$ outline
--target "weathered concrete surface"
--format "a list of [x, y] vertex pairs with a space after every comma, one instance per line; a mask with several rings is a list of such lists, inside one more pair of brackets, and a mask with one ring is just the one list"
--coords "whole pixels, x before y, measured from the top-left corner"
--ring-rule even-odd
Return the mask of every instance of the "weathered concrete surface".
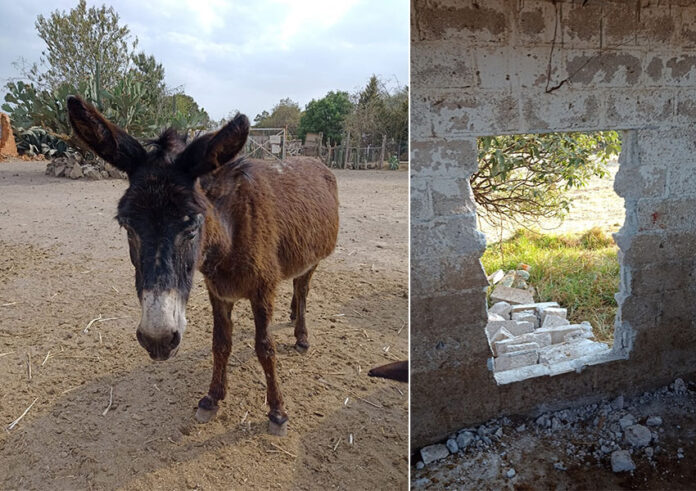
[[[416, 448], [443, 438], [455, 430], [501, 415], [562, 407], [612, 395], [629, 394], [666, 384], [670, 380], [696, 370], [696, 276], [692, 275], [696, 264], [696, 151], [696, 2], [684, 0], [631, 0], [592, 2], [564, 0], [489, 0], [414, 0], [412, 4], [412, 39], [411, 174], [412, 178], [411, 377], [412, 445]], [[615, 189], [625, 200], [626, 222], [616, 238], [620, 248], [621, 279], [615, 341], [610, 361], [586, 367], [583, 371], [498, 385], [487, 365], [490, 353], [484, 330], [487, 320], [484, 289], [489, 285], [479, 261], [486, 242], [476, 228], [475, 207], [467, 181], [477, 166], [476, 138], [493, 134], [557, 131], [587, 131], [602, 129], [626, 130]]]

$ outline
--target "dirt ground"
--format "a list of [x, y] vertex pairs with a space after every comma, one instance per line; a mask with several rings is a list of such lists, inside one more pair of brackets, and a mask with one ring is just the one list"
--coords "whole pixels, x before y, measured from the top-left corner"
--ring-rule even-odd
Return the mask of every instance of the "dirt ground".
[[[603, 178], [593, 177], [586, 187], [569, 191], [572, 202], [570, 211], [564, 220], [546, 220], [539, 224], [530, 226], [531, 229], [544, 233], [552, 234], [580, 233], [595, 227], [599, 227], [609, 235], [618, 231], [624, 222], [625, 216], [624, 200], [614, 192], [613, 186], [619, 166], [618, 161], [614, 160], [608, 164], [608, 175]], [[502, 230], [479, 218], [479, 228], [485, 235], [489, 243], [496, 242], [511, 235], [520, 226], [516, 224], [504, 224]]]
[[[518, 416], [490, 421], [480, 427], [467, 429], [477, 438], [467, 448], [444, 459], [414, 470], [412, 474], [412, 489], [542, 490], [606, 490], [631, 489], [654, 490], [696, 490], [696, 384], [686, 381], [679, 388], [676, 383], [631, 399], [605, 400], [588, 406], [546, 414], [536, 418]], [[621, 426], [622, 417], [650, 429], [651, 441], [645, 446], [633, 446], [628, 439], [629, 430]], [[615, 450], [628, 450], [635, 467], [634, 471], [612, 472], [611, 455]], [[646, 422], [655, 415], [662, 419], [657, 425]], [[420, 457], [415, 455], [412, 461], [417, 462]]]
[[[114, 220], [116, 203], [126, 186], [125, 180], [75, 181], [44, 176], [45, 162], [4, 161], [0, 163], [0, 442], [0, 489], [216, 489], [403, 489], [407, 487], [407, 386], [366, 377], [369, 367], [407, 357], [407, 249], [407, 172], [371, 171], [337, 171], [341, 204], [341, 229], [337, 251], [318, 267], [308, 299], [308, 327], [312, 346], [306, 355], [297, 354], [289, 317], [290, 285], [286, 284], [278, 295], [272, 331], [277, 342], [279, 374], [290, 420], [287, 437], [279, 438], [267, 434], [264, 376], [253, 350], [253, 322], [247, 301], [237, 305], [233, 314], [234, 330], [228, 394], [215, 420], [203, 426], [193, 420], [197, 401], [207, 390], [212, 368], [211, 342], [212, 314], [201, 277], [198, 273], [186, 313], [190, 323], [177, 356], [165, 362], [152, 362], [134, 338], [139, 309], [125, 235]], [[7, 427], [33, 403], [28, 412], [12, 430]]]

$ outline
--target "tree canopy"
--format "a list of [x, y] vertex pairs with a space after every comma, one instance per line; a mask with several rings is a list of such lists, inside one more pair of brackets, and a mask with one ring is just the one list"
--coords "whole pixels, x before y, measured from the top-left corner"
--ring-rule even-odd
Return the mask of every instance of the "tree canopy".
[[128, 68], [138, 39], [132, 38], [128, 26], [119, 24], [119, 15], [113, 8], [105, 6], [87, 8], [86, 0], [79, 0], [77, 7], [65, 12], [53, 11], [48, 18], [39, 14], [35, 23], [38, 35], [47, 44], [40, 63], [46, 68], [41, 72], [36, 65], [30, 73], [30, 80], [40, 87], [53, 89], [64, 83], [76, 86], [92, 77], [98, 80], [98, 85], [107, 88], [113, 87]]
[[330, 91], [323, 98], [316, 100], [312, 100], [308, 103], [300, 121], [297, 137], [304, 139], [307, 133], [323, 133], [323, 143], [340, 143], [342, 139], [345, 128], [345, 122], [346, 118], [352, 111], [353, 105], [347, 92], [339, 91]]
[[291, 135], [295, 135], [299, 126], [302, 112], [298, 103], [288, 98], [281, 99], [273, 108], [271, 112], [264, 111], [255, 117], [255, 127], [262, 128], [286, 128]]
[[490, 222], [497, 223], [512, 221], [522, 224], [532, 223], [542, 219], [555, 218], [562, 219], [569, 210], [571, 202], [566, 190], [585, 186], [592, 176], [606, 176], [608, 160], [620, 152], [620, 141], [618, 133], [613, 131], [591, 133], [559, 133], [520, 135], [507, 135], [479, 138], [478, 143], [479, 167], [470, 180], [475, 200], [480, 210], [479, 215]]

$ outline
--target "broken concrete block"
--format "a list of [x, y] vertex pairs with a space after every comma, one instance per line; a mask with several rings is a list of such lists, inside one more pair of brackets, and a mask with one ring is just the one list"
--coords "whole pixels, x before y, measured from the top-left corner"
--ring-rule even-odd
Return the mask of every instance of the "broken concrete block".
[[486, 327], [486, 333], [490, 344], [498, 341], [506, 339], [510, 339], [515, 336], [506, 329], [506, 324], [512, 321], [496, 321], [492, 322], [489, 322]]
[[436, 444], [424, 447], [420, 450], [422, 461], [427, 465], [438, 460], [448, 457], [450, 453], [447, 447], [443, 444]]
[[552, 307], [559, 307], [559, 304], [555, 302], [539, 302], [535, 303], [531, 302], [526, 304], [513, 305], [511, 308], [511, 312], [516, 312], [528, 310], [532, 310], [539, 313], [541, 309]]
[[571, 323], [567, 319], [563, 317], [559, 317], [555, 315], [547, 315], [542, 323], [541, 328], [548, 328], [568, 325]]
[[520, 381], [525, 379], [547, 375], [549, 375], [549, 367], [546, 365], [535, 364], [514, 369], [494, 373], [494, 378], [499, 385]]
[[549, 365], [575, 360], [586, 356], [599, 354], [607, 352], [610, 348], [604, 343], [598, 343], [584, 339], [580, 339], [572, 343], [568, 343], [556, 344], [539, 349], [539, 363], [543, 363]]
[[652, 434], [650, 430], [645, 426], [638, 424], [633, 425], [625, 428], [625, 440], [630, 443], [633, 447], [640, 448], [649, 445], [652, 439]]
[[570, 325], [565, 325], [545, 328], [543, 327], [536, 330], [537, 333], [547, 333], [551, 334], [552, 344], [556, 344], [564, 342], [565, 336], [570, 333], [581, 333], [589, 330], [591, 333], [591, 329], [592, 328], [588, 329], [587, 325], [575, 324], [568, 324]]
[[489, 322], [496, 321], [506, 321], [507, 319], [500, 315], [495, 313], [491, 313], [489, 310], [488, 316], [488, 320]]
[[504, 353], [508, 344], [536, 343], [542, 348], [551, 345], [551, 335], [548, 333], [540, 333], [535, 332], [533, 333], [524, 334], [508, 339], [498, 341], [493, 344], [494, 353]]
[[538, 343], [531, 342], [525, 343], [515, 344], [511, 343], [502, 345], [504, 348], [498, 352], [498, 356], [508, 353], [516, 352], [518, 351], [539, 350], [540, 347]]
[[547, 307], [539, 309], [540, 318], [542, 323], [542, 325], [547, 315], [554, 315], [563, 318], [567, 318], [567, 309], [559, 307]]
[[510, 333], [514, 336], [520, 336], [520, 335], [534, 332], [534, 327], [531, 322], [507, 320], [508, 321], [489, 321], [487, 325], [487, 332], [494, 333], [496, 329], [504, 327]]
[[491, 302], [497, 302], [504, 301], [512, 305], [527, 304], [534, 302], [533, 295], [530, 291], [526, 290], [503, 286], [502, 284], [497, 286], [491, 295]]
[[611, 464], [613, 473], [632, 471], [636, 468], [634, 463], [632, 460], [630, 452], [627, 450], [617, 450], [611, 453]]
[[510, 319], [510, 314], [512, 307], [508, 302], [502, 301], [496, 303], [489, 308], [488, 313], [494, 313], [500, 315], [506, 319]]
[[534, 328], [539, 328], [539, 319], [536, 314], [532, 311], [522, 311], [520, 312], [516, 312], [512, 313], [512, 320], [517, 321], [523, 321], [532, 323]]
[[568, 333], [563, 336], [563, 343], [571, 343], [577, 340], [582, 339], [594, 339], [594, 333], [590, 330], [573, 331]]
[[539, 356], [538, 350], [528, 350], [526, 351], [519, 351], [502, 354], [495, 359], [495, 372], [503, 371], [518, 368], [525, 366], [537, 364]]
[[503, 278], [501, 279], [500, 284], [505, 287], [513, 287], [513, 283], [515, 282], [516, 278], [515, 272], [513, 271], [509, 271], [509, 272], [505, 274]]
[[505, 275], [504, 271], [500, 269], [499, 269], [487, 277], [488, 280], [491, 285], [494, 285], [500, 282]]

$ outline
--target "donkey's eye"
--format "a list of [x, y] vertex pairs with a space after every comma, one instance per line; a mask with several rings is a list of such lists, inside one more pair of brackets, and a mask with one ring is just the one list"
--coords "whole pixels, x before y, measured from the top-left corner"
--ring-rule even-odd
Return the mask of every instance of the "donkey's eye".
[[183, 235], [184, 240], [190, 240], [194, 238], [198, 235], [198, 229], [194, 229], [186, 231], [185, 231]]

